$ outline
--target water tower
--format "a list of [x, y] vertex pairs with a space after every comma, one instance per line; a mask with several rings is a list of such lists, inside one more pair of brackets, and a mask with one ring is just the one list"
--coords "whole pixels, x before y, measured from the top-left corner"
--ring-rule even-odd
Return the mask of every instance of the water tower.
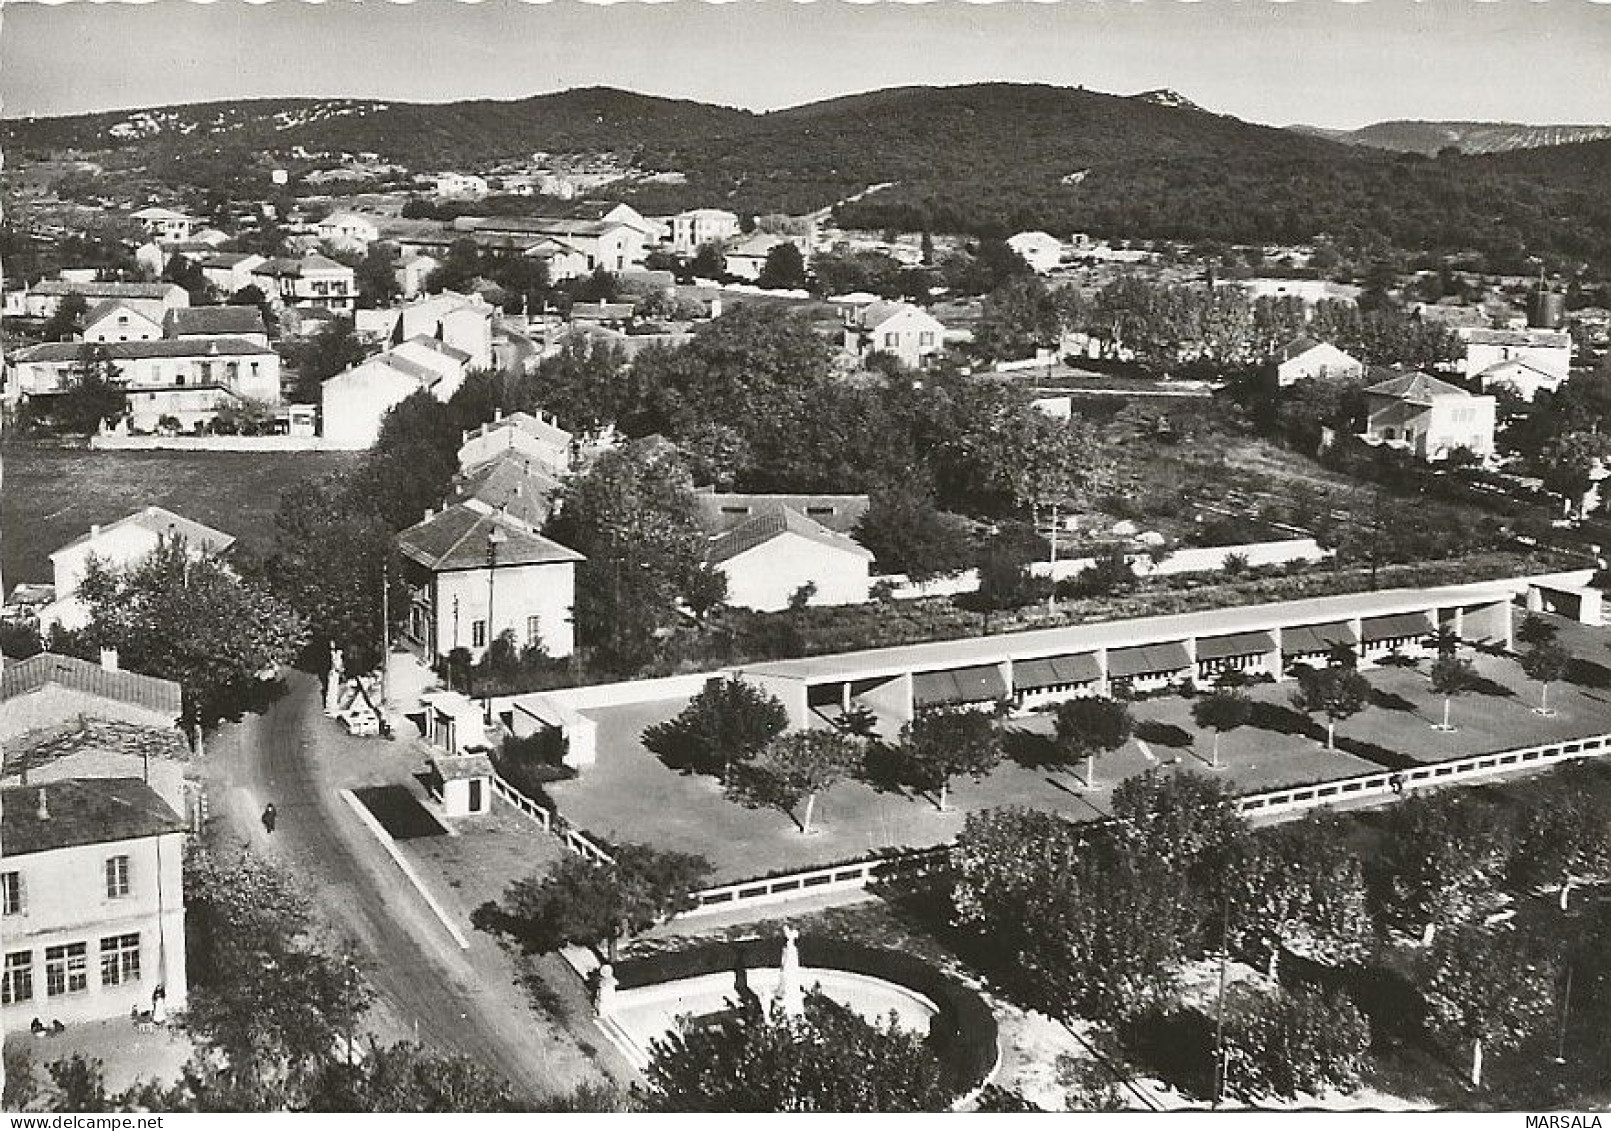
[[1547, 287], [1541, 280], [1539, 286], [1530, 297], [1528, 309], [1529, 327], [1540, 329], [1560, 330], [1563, 326], [1565, 319], [1564, 295]]

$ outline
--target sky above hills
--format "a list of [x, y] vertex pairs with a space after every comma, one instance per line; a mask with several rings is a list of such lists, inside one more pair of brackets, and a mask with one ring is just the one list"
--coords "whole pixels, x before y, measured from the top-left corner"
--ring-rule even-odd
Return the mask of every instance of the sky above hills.
[[519, 97], [577, 86], [602, 85], [762, 110], [891, 85], [1010, 81], [1079, 85], [1119, 94], [1171, 87], [1207, 109], [1260, 122], [1350, 128], [1393, 117], [1585, 124], [1611, 124], [1611, 0], [1368, 0], [1198, 0], [1004, 2], [848, 3], [844, 0], [622, 3], [419, 0], [411, 4], [330, 0], [325, 3], [161, 0], [140, 4], [6, 0], [0, 32], [0, 112], [9, 117], [263, 96], [344, 96], [426, 101]]

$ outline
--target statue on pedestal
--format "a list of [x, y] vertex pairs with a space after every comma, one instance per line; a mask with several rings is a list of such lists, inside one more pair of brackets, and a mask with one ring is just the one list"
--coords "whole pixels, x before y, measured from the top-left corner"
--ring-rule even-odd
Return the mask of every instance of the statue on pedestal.
[[609, 1016], [613, 1011], [617, 985], [612, 964], [604, 963], [598, 969], [596, 977], [594, 1000], [595, 1013], [599, 1016]]
[[344, 677], [344, 658], [341, 650], [332, 644], [330, 651], [331, 663], [326, 690], [325, 715], [333, 718], [339, 713], [340, 707], [339, 697], [341, 684]]
[[778, 987], [774, 1000], [785, 1017], [792, 1019], [804, 1017], [803, 991], [800, 982], [800, 960], [797, 943], [798, 930], [791, 926], [785, 926]]

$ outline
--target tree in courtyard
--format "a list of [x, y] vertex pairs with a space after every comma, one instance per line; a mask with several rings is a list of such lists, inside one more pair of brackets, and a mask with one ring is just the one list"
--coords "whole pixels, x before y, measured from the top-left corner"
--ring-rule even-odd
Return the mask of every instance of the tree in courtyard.
[[395, 248], [388, 243], [378, 242], [368, 247], [352, 266], [359, 304], [366, 308], [383, 308], [388, 306], [399, 296], [401, 289], [396, 277], [398, 258]]
[[353, 321], [348, 318], [340, 318], [306, 338], [288, 340], [282, 347], [293, 375], [286, 389], [287, 398], [293, 402], [316, 404], [321, 400], [323, 383], [337, 374], [360, 363], [371, 350], [356, 335]]
[[1265, 966], [1268, 976], [1275, 979], [1281, 954], [1288, 950], [1320, 964], [1337, 965], [1363, 961], [1370, 951], [1374, 937], [1361, 858], [1347, 847], [1341, 820], [1332, 814], [1311, 814], [1299, 821], [1258, 829], [1244, 843], [1243, 856], [1228, 869], [1231, 904], [1228, 916], [1230, 950]]
[[82, 322], [88, 310], [88, 305], [84, 295], [77, 293], [69, 293], [61, 298], [41, 329], [41, 339], [46, 342], [73, 340], [82, 328]]
[[309, 636], [304, 616], [261, 586], [239, 578], [212, 555], [192, 553], [182, 538], [163, 538], [149, 557], [118, 570], [92, 558], [78, 591], [89, 612], [85, 638], [91, 646], [116, 649], [130, 670], [171, 679], [183, 686], [185, 721], [204, 724], [236, 715], [260, 687], [265, 675], [294, 662]]
[[1471, 661], [1454, 655], [1442, 655], [1434, 662], [1429, 673], [1432, 690], [1443, 698], [1443, 708], [1442, 723], [1434, 724], [1434, 728], [1446, 732], [1456, 729], [1450, 724], [1451, 699], [1473, 690], [1477, 683], [1477, 675]]
[[1511, 929], [1493, 930], [1472, 926], [1442, 934], [1426, 957], [1421, 986], [1431, 1032], [1450, 1044], [1469, 1042], [1471, 1057], [1470, 1081], [1473, 1087], [1481, 1087], [1485, 1054], [1516, 1049], [1555, 1014], [1554, 991], [1556, 972], [1552, 960], [1537, 951], [1526, 934]]
[[756, 283], [761, 287], [768, 289], [804, 289], [807, 284], [807, 274], [803, 255], [798, 245], [791, 241], [786, 241], [773, 246], [768, 252]]
[[1134, 730], [1134, 721], [1127, 703], [1110, 698], [1096, 697], [1077, 697], [1059, 704], [1055, 715], [1053, 748], [1060, 762], [1068, 766], [1081, 760], [1085, 762], [1085, 785], [1094, 786], [1094, 760], [1096, 755], [1116, 751], [1128, 741]]
[[529, 952], [551, 952], [567, 945], [587, 946], [608, 962], [616, 961], [620, 942], [692, 906], [691, 893], [710, 875], [710, 865], [703, 856], [659, 850], [645, 844], [627, 843], [610, 848], [613, 865], [569, 853], [553, 864], [547, 873], [515, 881], [507, 889], [500, 905], [485, 904], [477, 913], [477, 920], [511, 935]]
[[1323, 715], [1326, 719], [1326, 749], [1334, 749], [1335, 725], [1364, 709], [1369, 699], [1370, 685], [1364, 677], [1351, 668], [1333, 666], [1320, 669], [1301, 668], [1298, 673], [1299, 688], [1291, 697], [1292, 706], [1307, 715]]
[[1518, 643], [1529, 646], [1555, 642], [1559, 630], [1557, 625], [1547, 618], [1535, 613], [1528, 613], [1515, 630], [1515, 638]]
[[1219, 759], [1221, 735], [1237, 729], [1247, 724], [1251, 717], [1253, 706], [1251, 698], [1244, 691], [1234, 687], [1217, 687], [1205, 695], [1199, 697], [1192, 705], [1192, 716], [1198, 726], [1207, 728], [1213, 731], [1211, 765], [1215, 769], [1222, 768]]
[[121, 417], [127, 412], [127, 391], [121, 370], [111, 359], [106, 346], [86, 343], [80, 347], [78, 359], [65, 375], [65, 389], [55, 397], [51, 407], [53, 421], [59, 427], [71, 432], [90, 433], [97, 432], [104, 421]]
[[1550, 639], [1533, 644], [1520, 658], [1520, 665], [1527, 676], [1541, 684], [1540, 705], [1534, 709], [1537, 714], [1548, 716], [1555, 713], [1548, 707], [1548, 692], [1551, 685], [1565, 677], [1572, 665], [1573, 657], [1565, 648]]
[[1241, 1094], [1290, 1098], [1332, 1090], [1347, 1091], [1359, 1086], [1370, 1043], [1370, 1028], [1366, 1019], [1344, 995], [1305, 988], [1269, 991], [1240, 985], [1226, 1003], [1224, 1037], [1225, 1081], [1233, 1081]]
[[713, 1020], [685, 1019], [673, 1033], [650, 1044], [647, 1107], [654, 1112], [826, 1112], [841, 1113], [946, 1111], [954, 1097], [941, 1064], [920, 1035], [901, 1028], [893, 1019], [873, 1023], [814, 989], [805, 995], [803, 1016], [791, 1017], [754, 999], [730, 1006]]
[[834, 730], [813, 729], [788, 732], [771, 741], [751, 758], [733, 767], [731, 775], [724, 781], [729, 796], [747, 806], [758, 808], [777, 808], [790, 815], [803, 800], [805, 806], [802, 817], [796, 818], [802, 834], [810, 834], [816, 800], [822, 792], [853, 775], [862, 763], [862, 754], [858, 743]]
[[786, 730], [789, 716], [782, 702], [768, 692], [739, 678], [719, 678], [709, 681], [675, 718], [645, 729], [643, 745], [673, 768], [714, 775], [725, 781], [735, 765], [747, 761]]
[[1498, 904], [1500, 882], [1507, 869], [1510, 850], [1508, 831], [1491, 810], [1465, 794], [1453, 793], [1409, 797], [1387, 811], [1380, 863], [1385, 882], [1383, 912], [1387, 924], [1406, 931], [1420, 933], [1424, 944], [1430, 944], [1439, 929], [1471, 923]]
[[905, 483], [872, 491], [868, 508], [856, 526], [855, 539], [873, 554], [882, 573], [903, 573], [914, 582], [957, 573], [972, 565], [972, 541], [966, 519], [938, 510], [932, 495], [920, 487]]
[[726, 276], [725, 258], [719, 245], [715, 243], [704, 243], [699, 246], [689, 263], [689, 270], [694, 277], [707, 279], [720, 280]]
[[1611, 454], [1611, 437], [1596, 431], [1569, 431], [1554, 437], [1545, 443], [1536, 460], [1545, 489], [1561, 497], [1568, 515], [1577, 514], [1594, 483], [1593, 476]]
[[577, 626], [580, 636], [612, 670], [633, 671], [655, 655], [659, 636], [677, 623], [683, 593], [704, 560], [705, 540], [696, 522], [692, 479], [674, 449], [663, 443], [639, 441], [604, 452], [587, 471], [565, 485], [557, 512], [546, 533], [587, 556], [577, 571]]
[[1000, 432], [994, 443], [1000, 449], [995, 459], [1004, 482], [1018, 502], [1029, 507], [1038, 524], [1044, 513], [1052, 562], [1056, 559], [1059, 519], [1077, 499], [1093, 493], [1107, 478], [1111, 467], [1090, 426], [1080, 419], [1057, 420], [1030, 406], [1023, 406], [1002, 421]]
[[1003, 756], [1002, 738], [998, 724], [992, 716], [980, 710], [923, 710], [902, 728], [900, 739], [901, 758], [906, 773], [913, 785], [934, 795], [937, 809], [946, 810], [948, 786], [954, 778], [965, 776], [977, 781], [989, 775], [999, 764]]

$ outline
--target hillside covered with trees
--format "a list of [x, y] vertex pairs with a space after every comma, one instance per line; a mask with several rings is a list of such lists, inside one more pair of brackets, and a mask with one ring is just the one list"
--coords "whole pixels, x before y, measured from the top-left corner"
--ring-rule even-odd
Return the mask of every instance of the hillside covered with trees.
[[1602, 273], [1611, 265], [1611, 203], [1595, 190], [1610, 142], [1592, 142], [1473, 157], [1386, 152], [1209, 113], [1193, 106], [1061, 87], [996, 83], [942, 88], [909, 87], [843, 97], [764, 114], [597, 88], [504, 102], [483, 100], [438, 105], [322, 100], [245, 102], [9, 122], [0, 127], [0, 143], [20, 162], [67, 152], [109, 154], [114, 165], [196, 180], [198, 170], [264, 168], [297, 149], [314, 154], [371, 153], [418, 170], [479, 168], [539, 152], [613, 154], [643, 173], [675, 173], [669, 180], [630, 180], [610, 189], [652, 214], [696, 206], [725, 206], [742, 214], [814, 212], [877, 184], [886, 186], [836, 210], [844, 225], [998, 236], [1030, 227], [1110, 238], [1232, 242], [1301, 242], [1324, 234], [1346, 250], [1481, 251], [1497, 270], [1526, 271], [1528, 254]]

